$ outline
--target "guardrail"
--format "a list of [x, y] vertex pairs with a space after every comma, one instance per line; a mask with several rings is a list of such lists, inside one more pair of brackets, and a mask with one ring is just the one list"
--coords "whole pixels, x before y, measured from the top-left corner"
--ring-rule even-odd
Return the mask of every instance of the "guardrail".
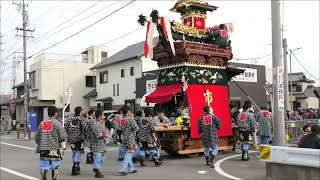
[[320, 162], [319, 164], [320, 154], [320, 150], [318, 149], [301, 148], [289, 147], [273, 146], [265, 145], [261, 145], [260, 148], [260, 159], [269, 162], [284, 164], [301, 166], [312, 167], [320, 168]]
[[320, 119], [306, 119], [304, 120], [290, 121], [285, 121], [286, 130], [288, 135], [289, 135], [289, 142], [295, 142], [299, 141], [299, 139], [303, 134], [303, 129], [302, 129], [305, 124], [315, 125], [319, 125], [320, 127]]

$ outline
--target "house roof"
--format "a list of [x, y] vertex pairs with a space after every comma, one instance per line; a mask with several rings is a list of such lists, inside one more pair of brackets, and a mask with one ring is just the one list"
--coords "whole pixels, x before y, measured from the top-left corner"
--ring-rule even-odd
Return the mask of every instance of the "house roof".
[[307, 79], [307, 78], [304, 74], [303, 72], [299, 72], [295, 73], [289, 73], [288, 76], [288, 81], [292, 81], [295, 82], [300, 81], [304, 81], [312, 83], [315, 83], [315, 81], [310, 79]]
[[17, 88], [23, 87], [24, 86], [24, 82], [20, 83], [12, 87], [12, 89]]
[[14, 103], [14, 99], [10, 99], [6, 101], [0, 103], [0, 106], [7, 106], [11, 104], [12, 103]]
[[94, 97], [98, 96], [97, 95], [97, 93], [96, 89], [95, 89], [91, 91], [82, 97], [85, 99], [88, 99]]
[[320, 94], [320, 87], [315, 87], [316, 91]]
[[91, 70], [100, 68], [111, 64], [118, 63], [135, 58], [136, 58], [142, 55], [144, 51], [144, 41], [128, 46], [112, 56], [101, 62], [90, 68]]
[[297, 98], [306, 98], [310, 96], [311, 96], [312, 93], [316, 93], [314, 94], [319, 98], [320, 98], [320, 94], [317, 90], [316, 87], [315, 87], [312, 85], [308, 85], [304, 92], [294, 93], [293, 91], [293, 95]]

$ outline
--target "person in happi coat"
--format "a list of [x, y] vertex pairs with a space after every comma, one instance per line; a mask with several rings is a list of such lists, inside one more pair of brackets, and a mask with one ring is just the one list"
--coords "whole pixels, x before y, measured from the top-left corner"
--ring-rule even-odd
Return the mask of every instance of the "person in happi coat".
[[92, 109], [88, 111], [88, 117], [83, 120], [83, 127], [84, 141], [84, 145], [90, 149], [90, 152], [87, 153], [86, 163], [89, 164], [93, 164], [93, 160], [92, 143], [92, 130], [91, 128], [93, 124], [95, 121], [95, 113], [93, 109]]
[[141, 118], [141, 119], [138, 124], [139, 128], [138, 135], [140, 151], [140, 165], [144, 167], [144, 163], [143, 160], [147, 151], [149, 152], [149, 156], [154, 160], [155, 166], [159, 166], [163, 163], [159, 160], [160, 156], [159, 158], [160, 152], [159, 154], [160, 149], [160, 145], [155, 134], [155, 127], [156, 125], [152, 117], [153, 113], [152, 112], [148, 107], [144, 111], [145, 117]]
[[61, 151], [66, 149], [67, 134], [64, 129], [62, 124], [56, 119], [57, 113], [57, 107], [48, 107], [48, 114], [49, 118], [47, 120], [43, 120], [39, 125], [37, 130], [35, 134], [35, 141], [37, 145], [37, 150], [36, 148], [37, 153], [40, 153], [40, 168], [42, 180], [47, 180], [47, 173], [51, 170], [53, 180], [56, 180], [58, 175], [58, 169], [61, 164], [62, 157], [61, 155]]
[[120, 125], [122, 129], [122, 142], [125, 149], [125, 155], [123, 160], [118, 171], [120, 176], [124, 176], [128, 174], [129, 173], [135, 173], [138, 171], [134, 169], [132, 160], [134, 152], [136, 151], [136, 134], [139, 129], [139, 128], [133, 117], [129, 111], [127, 106], [122, 106], [121, 111], [123, 115], [121, 119], [120, 120]]
[[102, 175], [101, 170], [104, 161], [106, 157], [106, 152], [107, 142], [105, 138], [110, 138], [111, 136], [110, 132], [105, 128], [104, 116], [102, 112], [103, 111], [98, 110], [95, 112], [96, 120], [92, 125], [91, 127], [92, 131], [92, 140], [91, 145], [92, 143], [93, 161], [93, 170], [95, 173], [95, 178], [104, 178], [104, 175]]
[[[205, 149], [204, 148], [204, 153], [206, 161], [206, 165], [208, 165], [212, 167], [213, 168], [214, 167], [213, 162], [218, 152], [218, 143], [219, 139], [217, 134], [217, 130], [219, 130], [221, 125], [220, 126], [220, 121], [215, 115], [210, 113], [210, 107], [207, 105], [203, 107], [204, 114], [200, 119], [198, 123], [198, 130], [199, 132], [202, 136], [202, 143]], [[210, 152], [210, 148], [211, 150], [211, 155]]]
[[71, 175], [79, 175], [80, 173], [80, 166], [81, 156], [84, 152], [84, 141], [83, 128], [84, 130], [83, 124], [83, 120], [84, 120], [82, 116], [83, 114], [83, 109], [79, 106], [75, 107], [74, 111], [75, 113], [73, 118], [68, 119], [65, 125], [65, 128], [68, 135], [68, 143], [70, 144], [72, 151], [72, 158], [73, 162], [72, 171]]
[[249, 109], [251, 106], [251, 102], [249, 101], [245, 101], [244, 103], [242, 112], [238, 114], [237, 121], [237, 126], [239, 131], [240, 137], [241, 140], [245, 141], [249, 141], [249, 136], [254, 134], [255, 128], [255, 118], [253, 114], [249, 112], [251, 111]]
[[259, 132], [260, 144], [270, 144], [272, 136], [272, 130], [273, 128], [272, 123], [271, 114], [267, 109], [266, 107], [261, 107], [260, 110], [257, 115], [257, 121], [259, 124]]

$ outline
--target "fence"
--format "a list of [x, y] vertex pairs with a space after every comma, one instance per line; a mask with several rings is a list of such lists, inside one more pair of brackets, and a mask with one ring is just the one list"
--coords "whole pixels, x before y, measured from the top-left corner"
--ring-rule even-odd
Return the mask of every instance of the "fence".
[[288, 135], [289, 135], [289, 142], [293, 143], [297, 143], [302, 135], [303, 135], [303, 129], [302, 129], [305, 124], [316, 125], [320, 125], [320, 119], [304, 119], [306, 120], [289, 121], [285, 121], [286, 130]]

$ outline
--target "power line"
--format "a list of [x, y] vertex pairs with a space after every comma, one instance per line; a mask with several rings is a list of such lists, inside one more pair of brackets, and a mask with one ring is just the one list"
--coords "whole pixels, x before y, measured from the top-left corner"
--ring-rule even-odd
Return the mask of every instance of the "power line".
[[[115, 38], [99, 45], [97, 46], [101, 46], [112, 43], [129, 35], [138, 31], [139, 30], [144, 28], [145, 27], [140, 27], [132, 31], [130, 31], [130, 32], [123, 35]], [[47, 67], [52, 66], [61, 62], [63, 62], [70, 61], [66, 59], [77, 57], [75, 56], [79, 56], [82, 54], [80, 53], [78, 54], [76, 54], [69, 57], [63, 60], [60, 60], [56, 62], [46, 66]], [[78, 61], [74, 61], [72, 62], [76, 62]]]
[[[99, 0], [99, 1], [89, 7], [85, 9], [79, 13], [78, 13], [65, 21], [59, 24], [53, 28], [44, 33], [40, 35], [35, 39], [34, 39], [30, 42], [29, 43], [29, 44], [37, 40], [38, 39], [39, 39], [47, 34], [52, 31], [58, 28], [64, 24], [65, 24], [75, 18], [79, 16], [95, 6], [103, 1], [104, 0]], [[56, 31], [55, 33], [57, 33]]]
[[308, 71], [307, 68], [304, 67], [304, 66], [295, 55], [291, 50], [291, 53], [296, 60], [305, 71], [307, 73], [312, 77], [317, 80], [320, 80], [317, 78]]
[[69, 36], [54, 44], [48, 47], [41, 50], [36, 53], [33, 54], [26, 59], [28, 59], [39, 53], [44, 52], [44, 51], [56, 46], [57, 45], [63, 42], [80, 33], [91, 27], [105, 19], [117, 12], [133, 3], [134, 2], [137, 0], [133, 0], [131, 1], [125, 5], [115, 10], [102, 18], [86, 27]]
[[140, 27], [123, 35], [110, 40], [106, 42], [99, 45], [100, 46], [105, 45], [118, 40], [133, 33], [138, 31], [139, 30], [143, 29], [145, 27]]
[[[55, 35], [60, 32], [86, 19], [87, 19], [92, 16], [97, 14], [98, 12], [106, 10], [106, 8], [109, 8], [120, 2], [121, 1], [116, 1], [116, 2], [112, 4], [100, 9], [101, 10], [96, 11], [93, 13], [83, 18], [78, 20], [71, 24], [65, 27], [63, 27], [56, 31], [52, 32], [55, 28], [56, 29], [62, 25], [70, 21], [76, 17], [78, 16], [78, 15], [74, 16], [66, 21], [58, 25], [54, 28], [50, 30], [45, 33], [44, 33], [35, 39], [34, 39], [27, 44], [30, 45], [31, 45], [38, 42], [48, 38], [49, 37]], [[85, 12], [86, 11], [90, 9], [88, 8], [81, 13], [79, 15]], [[95, 5], [100, 2], [102, 1], [100, 0], [100, 1], [94, 4]], [[93, 7], [92, 5], [91, 9]], [[52, 33], [49, 33], [50, 32]]]
[[268, 53], [270, 54], [267, 54], [263, 56], [251, 58], [234, 58], [231, 60], [244, 61], [248, 61], [262, 59], [272, 55], [272, 53]]

